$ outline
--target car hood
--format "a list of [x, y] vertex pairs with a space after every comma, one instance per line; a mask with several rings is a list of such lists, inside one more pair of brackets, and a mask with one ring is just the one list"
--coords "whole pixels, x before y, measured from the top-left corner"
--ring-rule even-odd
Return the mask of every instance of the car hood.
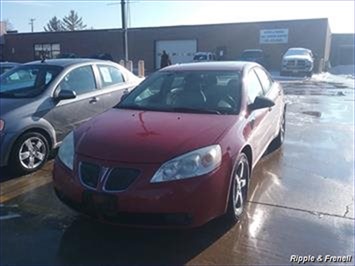
[[79, 128], [76, 132], [76, 152], [82, 155], [106, 161], [111, 161], [133, 163], [161, 163], [186, 152], [202, 147], [215, 144], [224, 131], [231, 127], [237, 119], [237, 115], [221, 115], [199, 114], [176, 113], [130, 110], [116, 109], [112, 109], [104, 113], [91, 120]]
[[285, 56], [284, 55], [283, 60], [304, 60], [313, 61], [313, 60], [310, 56], [306, 55], [288, 55], [290, 56]]

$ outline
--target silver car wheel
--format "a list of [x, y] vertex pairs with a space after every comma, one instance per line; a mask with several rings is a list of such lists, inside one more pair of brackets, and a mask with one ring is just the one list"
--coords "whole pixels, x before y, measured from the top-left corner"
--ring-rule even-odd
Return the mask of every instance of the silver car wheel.
[[23, 143], [20, 148], [19, 153], [19, 160], [22, 166], [26, 169], [31, 170], [36, 168], [42, 164], [46, 158], [47, 153], [47, 149], [45, 144], [41, 138], [37, 137], [31, 137], [26, 140]]
[[234, 211], [236, 216], [238, 217], [242, 214], [244, 206], [244, 201], [246, 200], [247, 190], [247, 184], [249, 176], [249, 167], [246, 161], [241, 160], [238, 165], [237, 170], [235, 173], [234, 179], [233, 200]]

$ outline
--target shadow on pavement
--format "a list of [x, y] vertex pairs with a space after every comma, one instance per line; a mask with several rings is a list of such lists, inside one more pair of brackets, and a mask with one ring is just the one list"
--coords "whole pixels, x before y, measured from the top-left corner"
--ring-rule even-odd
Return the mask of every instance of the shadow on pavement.
[[161, 264], [170, 265], [179, 265], [184, 264], [196, 256], [222, 236], [233, 226], [228, 225], [223, 217], [213, 221], [200, 228], [185, 230], [149, 229], [126, 228], [108, 225], [93, 221], [85, 217], [81, 216], [71, 224], [64, 233], [61, 240], [58, 255], [61, 262], [67, 265], [77, 264], [88, 265], [102, 265], [125, 264], [130, 265], [135, 264], [140, 265], [144, 264], [153, 265]]

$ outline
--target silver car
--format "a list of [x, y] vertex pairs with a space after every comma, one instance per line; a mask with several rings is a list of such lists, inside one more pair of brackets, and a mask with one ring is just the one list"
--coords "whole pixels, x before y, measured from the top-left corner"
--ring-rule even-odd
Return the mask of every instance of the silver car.
[[55, 60], [38, 61], [25, 64], [7, 72], [1, 76], [0, 87], [0, 167], [9, 165], [11, 170], [18, 173], [28, 173], [39, 169], [47, 159], [50, 151], [59, 146], [66, 134], [74, 128], [94, 116], [103, 112], [116, 105], [120, 100], [123, 93], [132, 89], [142, 80], [115, 62], [87, 59], [53, 59]]

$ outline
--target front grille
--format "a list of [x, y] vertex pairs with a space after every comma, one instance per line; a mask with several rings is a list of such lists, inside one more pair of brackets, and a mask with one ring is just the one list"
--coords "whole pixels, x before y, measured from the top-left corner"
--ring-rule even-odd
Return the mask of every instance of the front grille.
[[97, 165], [89, 163], [83, 162], [80, 165], [80, 177], [83, 184], [91, 188], [96, 189], [97, 186], [99, 181], [100, 175], [100, 167]]
[[104, 190], [109, 191], [118, 191], [126, 189], [131, 185], [138, 176], [140, 172], [140, 171], [136, 169], [122, 168], [114, 168], [109, 174], [106, 181], [105, 185]]
[[305, 66], [306, 65], [306, 61], [304, 60], [297, 60], [297, 66]]
[[288, 60], [287, 62], [287, 66], [294, 66], [296, 62], [294, 61], [296, 60]]

